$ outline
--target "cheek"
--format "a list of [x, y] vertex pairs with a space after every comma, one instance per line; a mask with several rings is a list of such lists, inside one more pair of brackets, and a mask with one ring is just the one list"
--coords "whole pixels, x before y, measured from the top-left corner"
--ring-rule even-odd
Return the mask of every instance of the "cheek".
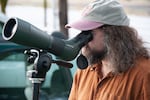
[[88, 44], [91, 49], [98, 51], [104, 48], [104, 42], [102, 38], [97, 39], [96, 41], [96, 39], [92, 41]]
[[87, 54], [87, 51], [88, 53], [90, 49], [88, 45], [84, 46], [81, 50], [82, 54], [85, 55]]
[[82, 54], [88, 55], [92, 53], [93, 52], [98, 52], [103, 50], [105, 46], [104, 45], [104, 37], [102, 33], [96, 33], [98, 34], [94, 34], [93, 40], [88, 43], [87, 45], [83, 47], [81, 51], [82, 51]]

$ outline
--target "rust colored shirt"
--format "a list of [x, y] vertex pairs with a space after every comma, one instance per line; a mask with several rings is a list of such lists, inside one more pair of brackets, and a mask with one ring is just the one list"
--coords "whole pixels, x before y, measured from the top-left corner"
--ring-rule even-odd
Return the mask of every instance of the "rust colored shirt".
[[109, 73], [106, 77], [102, 79], [101, 76], [101, 70], [100, 66], [96, 65], [95, 65], [91, 67], [89, 66], [87, 69], [83, 70], [78, 70], [75, 75], [71, 91], [69, 98], [69, 100], [150, 100], [150, 59], [141, 59], [139, 60], [138, 60], [134, 67], [131, 68], [126, 71], [126, 72], [118, 74], [113, 74]]

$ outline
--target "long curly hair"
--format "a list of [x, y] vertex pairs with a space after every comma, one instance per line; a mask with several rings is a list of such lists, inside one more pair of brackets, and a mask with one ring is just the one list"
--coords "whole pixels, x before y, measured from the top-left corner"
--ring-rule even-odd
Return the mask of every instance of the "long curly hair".
[[101, 28], [105, 35], [105, 40], [104, 40], [106, 44], [105, 45], [107, 49], [107, 53], [105, 57], [107, 57], [111, 63], [113, 68], [116, 70], [114, 71], [120, 72], [118, 73], [126, 71], [129, 67], [132, 67], [135, 63], [136, 58], [138, 57], [142, 57], [149, 58], [149, 54], [147, 49], [143, 46], [143, 43], [141, 39], [139, 38], [136, 30], [128, 26], [117, 26], [105, 25], [102, 27]]

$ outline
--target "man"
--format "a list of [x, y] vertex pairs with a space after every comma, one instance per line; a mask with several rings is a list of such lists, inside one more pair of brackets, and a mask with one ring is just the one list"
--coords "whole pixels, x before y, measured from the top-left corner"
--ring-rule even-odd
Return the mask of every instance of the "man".
[[135, 30], [129, 26], [129, 20], [124, 11], [122, 7], [117, 1], [113, 0], [95, 0], [94, 2], [90, 3], [88, 7], [86, 7], [84, 11], [81, 19], [73, 23], [66, 25], [66, 28], [74, 28], [83, 31], [87, 31], [93, 33], [93, 40], [89, 42], [86, 46], [83, 47], [81, 51], [83, 56], [85, 56], [88, 62], [89, 66], [85, 69], [78, 69], [75, 75], [70, 95], [68, 100], [150, 100], [150, 62], [149, 55], [147, 49], [143, 45], [142, 41], [138, 38], [136, 30]]

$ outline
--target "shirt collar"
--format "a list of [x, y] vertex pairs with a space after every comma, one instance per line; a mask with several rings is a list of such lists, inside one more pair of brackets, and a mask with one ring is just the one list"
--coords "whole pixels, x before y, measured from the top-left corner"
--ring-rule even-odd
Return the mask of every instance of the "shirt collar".
[[109, 78], [114, 76], [114, 73], [113, 72], [109, 72], [105, 77], [103, 77], [102, 70], [101, 72], [102, 67], [101, 64], [95, 64], [90, 66], [88, 67], [90, 67], [90, 71], [95, 71], [97, 74], [99, 78], [100, 76], [101, 80], [103, 78], [104, 79], [105, 78]]

